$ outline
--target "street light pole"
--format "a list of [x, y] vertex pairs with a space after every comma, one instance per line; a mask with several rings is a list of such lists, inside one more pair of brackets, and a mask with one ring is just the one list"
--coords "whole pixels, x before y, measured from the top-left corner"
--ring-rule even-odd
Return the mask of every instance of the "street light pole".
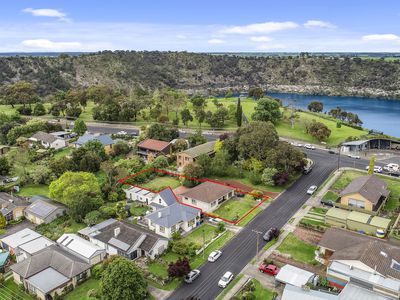
[[203, 241], [203, 260], [205, 256], [205, 231], [206, 230], [202, 229]]
[[256, 260], [258, 260], [258, 256], [259, 250], [258, 251], [259, 247], [259, 235], [263, 233], [262, 232], [254, 230], [251, 231], [255, 233], [256, 233], [257, 242], [256, 245]]

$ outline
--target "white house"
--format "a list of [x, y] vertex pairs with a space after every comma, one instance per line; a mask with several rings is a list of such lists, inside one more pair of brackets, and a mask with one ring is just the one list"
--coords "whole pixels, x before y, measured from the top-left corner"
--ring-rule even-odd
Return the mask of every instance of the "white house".
[[106, 255], [106, 251], [102, 248], [95, 244], [90, 242], [79, 236], [75, 234], [63, 234], [57, 241], [58, 244], [67, 251], [79, 257], [87, 263], [91, 265], [94, 265], [100, 262], [104, 259]]
[[45, 132], [39, 131], [29, 138], [30, 141], [37, 142], [39, 143], [45, 148], [59, 149], [63, 148], [67, 146], [66, 140], [55, 135], [50, 134]]
[[180, 193], [182, 203], [197, 207], [201, 209], [206, 212], [211, 212], [218, 208], [225, 201], [230, 199], [235, 196], [235, 189], [231, 187], [221, 184], [211, 182], [207, 181], [200, 184], [196, 186], [181, 194]]
[[156, 195], [156, 194], [148, 190], [137, 187], [132, 187], [132, 188], [125, 190], [126, 195], [126, 199], [129, 201], [138, 201], [144, 203], [148, 205], [153, 199]]

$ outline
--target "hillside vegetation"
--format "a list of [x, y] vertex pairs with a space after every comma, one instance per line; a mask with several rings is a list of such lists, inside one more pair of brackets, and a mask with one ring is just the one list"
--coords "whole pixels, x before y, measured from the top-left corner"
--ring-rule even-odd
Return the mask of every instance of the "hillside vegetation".
[[321, 94], [371, 96], [400, 98], [400, 60], [375, 60], [369, 59], [308, 56], [297, 57], [243, 57], [231, 55], [216, 55], [179, 52], [143, 52], [107, 51], [99, 53], [74, 56], [62, 55], [58, 57], [0, 57], [0, 85], [21, 80], [25, 80], [36, 84], [40, 95], [45, 95], [73, 87], [101, 84], [124, 87], [133, 85], [152, 89], [166, 86], [191, 92], [213, 93], [228, 90], [245, 91], [252, 86], [261, 86], [270, 91]]

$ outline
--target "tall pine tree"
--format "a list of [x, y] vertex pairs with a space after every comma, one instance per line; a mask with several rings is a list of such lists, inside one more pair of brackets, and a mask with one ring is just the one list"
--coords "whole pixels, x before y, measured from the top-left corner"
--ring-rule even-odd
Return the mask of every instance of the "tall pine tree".
[[238, 98], [237, 105], [236, 114], [236, 118], [237, 126], [240, 127], [241, 127], [242, 123], [242, 108], [240, 98]]

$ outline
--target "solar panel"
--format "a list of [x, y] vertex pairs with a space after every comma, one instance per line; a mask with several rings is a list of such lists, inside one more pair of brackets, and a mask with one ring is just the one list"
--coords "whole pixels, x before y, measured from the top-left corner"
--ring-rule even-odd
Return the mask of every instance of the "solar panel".
[[392, 268], [398, 271], [400, 271], [400, 264], [395, 262], [393, 262]]
[[46, 203], [43, 203], [42, 201], [36, 202], [30, 206], [29, 211], [40, 216], [46, 216], [52, 212], [53, 210], [54, 212], [55, 207]]

